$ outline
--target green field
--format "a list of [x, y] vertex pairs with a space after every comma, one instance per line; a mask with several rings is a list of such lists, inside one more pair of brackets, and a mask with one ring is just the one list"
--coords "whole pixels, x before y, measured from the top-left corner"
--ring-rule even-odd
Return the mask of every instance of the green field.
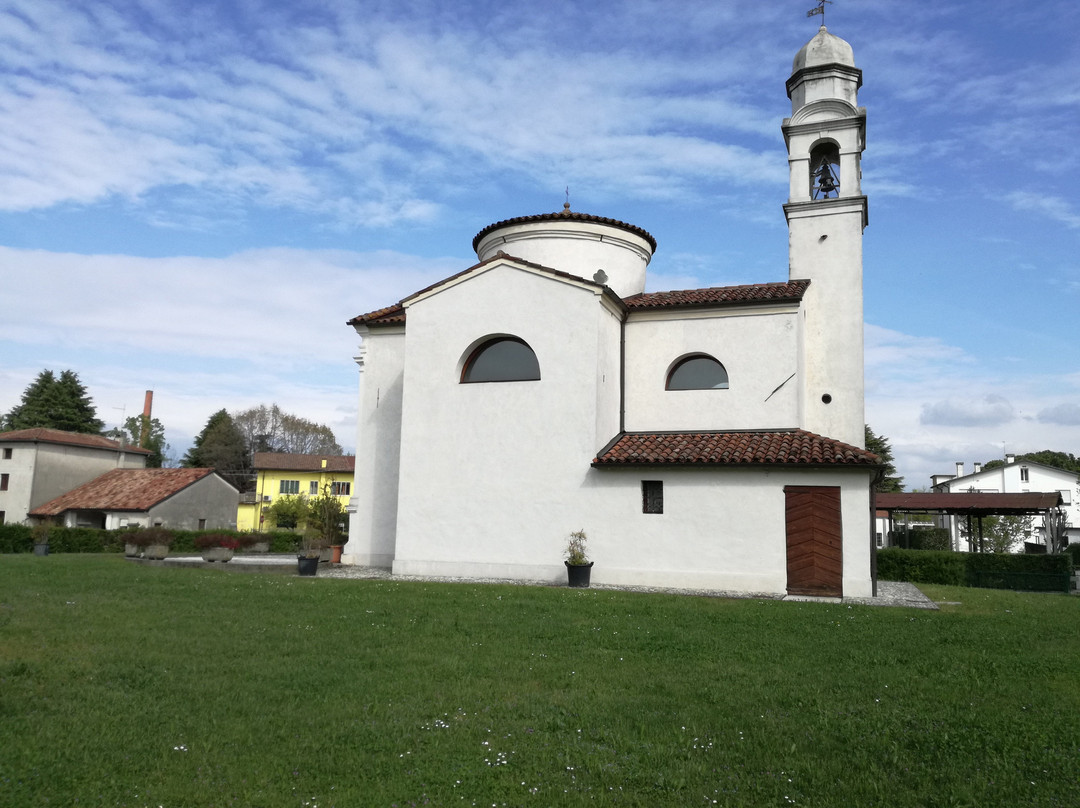
[[1080, 597], [924, 586], [934, 600], [961, 602], [931, 611], [538, 587], [318, 579], [144, 566], [105, 556], [0, 556], [0, 806], [418, 806], [423, 805], [1080, 806]]

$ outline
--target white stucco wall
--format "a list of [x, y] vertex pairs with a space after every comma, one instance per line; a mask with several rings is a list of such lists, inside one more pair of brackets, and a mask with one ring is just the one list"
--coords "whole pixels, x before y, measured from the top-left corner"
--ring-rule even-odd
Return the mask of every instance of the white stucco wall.
[[406, 339], [404, 327], [396, 326], [363, 331], [364, 350], [361, 376], [355, 472], [351, 505], [356, 511], [350, 514], [349, 539], [343, 550], [343, 562], [389, 568], [394, 560], [398, 503], [399, 462]]
[[[715, 311], [701, 314], [634, 314], [627, 323], [626, 431], [707, 430], [799, 427], [798, 310], [795, 306], [780, 309], [753, 308]], [[728, 372], [729, 388], [716, 390], [665, 390], [667, 375], [674, 362], [689, 353], [706, 353], [720, 361]]]
[[[599, 349], [600, 336], [618, 337], [596, 289], [501, 264], [409, 305], [405, 373], [409, 385], [403, 400], [401, 464], [395, 572], [418, 572], [431, 560], [461, 559], [476, 564], [534, 566], [550, 560], [550, 549], [537, 540], [547, 533], [552, 517], [581, 486], [592, 458], [614, 433], [597, 434], [597, 423], [616, 424], [617, 412], [598, 419], [597, 401], [617, 402], [618, 379], [615, 373], [597, 375], [598, 356], [614, 357], [618, 344]], [[459, 384], [462, 363], [476, 345], [492, 335], [514, 335], [529, 344], [539, 360], [540, 381]]]
[[512, 256], [590, 280], [599, 269], [608, 275], [607, 285], [622, 298], [644, 292], [647, 266], [652, 257], [652, 247], [643, 237], [618, 227], [594, 222], [550, 221], [510, 224], [490, 233], [477, 245], [478, 259], [485, 260], [502, 251]]

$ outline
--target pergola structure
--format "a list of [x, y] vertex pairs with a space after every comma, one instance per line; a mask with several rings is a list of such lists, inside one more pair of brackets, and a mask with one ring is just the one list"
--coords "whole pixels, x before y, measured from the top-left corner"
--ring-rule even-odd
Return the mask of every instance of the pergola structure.
[[968, 536], [972, 535], [971, 528], [972, 517], [978, 520], [978, 543], [982, 546], [982, 517], [995, 515], [1034, 515], [1045, 514], [1063, 503], [1061, 492], [1033, 492], [1028, 493], [877, 493], [875, 499], [875, 510], [887, 512], [891, 528], [894, 512], [935, 514], [966, 517], [968, 522]]

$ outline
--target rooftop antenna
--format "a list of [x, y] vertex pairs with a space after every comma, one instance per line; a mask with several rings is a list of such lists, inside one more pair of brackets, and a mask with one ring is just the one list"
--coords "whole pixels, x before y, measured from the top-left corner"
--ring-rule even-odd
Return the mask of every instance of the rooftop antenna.
[[568, 184], [565, 190], [565, 197], [564, 210], [570, 210], [570, 198]]
[[807, 11], [806, 16], [811, 17], [818, 15], [822, 15], [822, 26], [825, 26], [825, 8], [826, 4], [832, 4], [833, 0], [818, 0], [818, 4], [817, 7]]

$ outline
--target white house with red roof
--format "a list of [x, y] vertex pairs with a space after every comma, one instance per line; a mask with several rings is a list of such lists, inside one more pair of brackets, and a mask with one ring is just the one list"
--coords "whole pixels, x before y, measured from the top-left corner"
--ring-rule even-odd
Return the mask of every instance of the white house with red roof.
[[132, 469], [116, 468], [31, 510], [29, 516], [36, 520], [48, 519], [67, 527], [85, 526], [110, 530], [136, 526], [147, 527], [158, 525], [179, 530], [235, 529], [239, 492], [211, 468], [147, 468]]
[[45, 428], [33, 428], [0, 433], [0, 523], [18, 523], [24, 521], [32, 509], [60, 495], [113, 469], [144, 469], [149, 451], [100, 436]]
[[570, 531], [586, 531], [594, 583], [713, 589], [770, 594], [868, 596], [872, 593], [870, 489], [879, 461], [863, 447], [862, 231], [867, 222], [867, 201], [860, 188], [860, 159], [865, 143], [865, 110], [856, 106], [861, 77], [849, 45], [823, 28], [796, 56], [787, 89], [793, 108], [782, 129], [788, 149], [790, 192], [785, 208], [790, 249], [787, 279], [756, 285], [645, 293], [646, 270], [658, 245], [648, 232], [632, 224], [570, 210], [508, 219], [485, 227], [473, 240], [478, 263], [395, 304], [350, 320], [362, 340], [357, 460], [347, 562], [393, 568], [394, 573], [565, 581], [562, 552]]

